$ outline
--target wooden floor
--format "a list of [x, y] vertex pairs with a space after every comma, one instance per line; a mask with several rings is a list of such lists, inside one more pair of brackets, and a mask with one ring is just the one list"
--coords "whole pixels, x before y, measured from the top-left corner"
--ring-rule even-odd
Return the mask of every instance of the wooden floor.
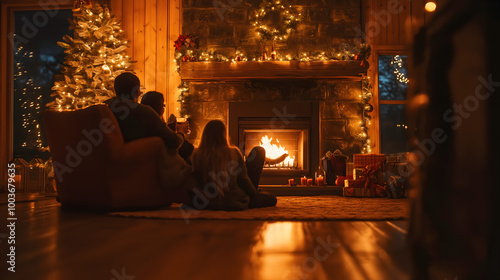
[[[16, 273], [8, 272], [5, 260], [7, 252], [7, 228], [2, 225], [0, 232], [0, 254], [1, 263], [0, 279], [47, 279], [56, 280], [77, 279], [135, 280], [150, 279], [235, 279], [291, 279], [409, 279], [409, 258], [405, 239], [408, 221], [388, 222], [384, 221], [372, 222], [320, 221], [316, 222], [286, 221], [218, 221], [194, 220], [188, 225], [183, 221], [137, 219], [108, 216], [104, 214], [68, 212], [62, 211], [54, 198], [40, 197], [16, 203]], [[0, 213], [7, 213], [6, 195], [1, 193]]]

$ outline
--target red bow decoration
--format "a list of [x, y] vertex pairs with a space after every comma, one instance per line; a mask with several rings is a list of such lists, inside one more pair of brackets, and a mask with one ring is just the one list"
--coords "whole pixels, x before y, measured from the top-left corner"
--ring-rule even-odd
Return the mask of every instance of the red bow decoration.
[[183, 45], [186, 45], [186, 47], [197, 48], [198, 46], [198, 38], [194, 38], [190, 35], [180, 35], [176, 41], [174, 42], [174, 46], [176, 50], [176, 51], [180, 51]]
[[370, 165], [365, 167], [364, 188], [370, 190], [371, 196], [374, 197], [383, 197], [387, 196], [386, 190], [385, 186], [383, 186], [377, 183], [377, 177], [379, 173], [383, 170], [383, 165], [381, 162], [380, 164], [376, 164]]

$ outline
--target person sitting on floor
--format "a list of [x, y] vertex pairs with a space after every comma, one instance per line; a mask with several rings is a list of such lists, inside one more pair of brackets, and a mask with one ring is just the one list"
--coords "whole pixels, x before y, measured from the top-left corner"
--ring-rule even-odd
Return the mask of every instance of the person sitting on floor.
[[[185, 139], [185, 136], [188, 132], [189, 127], [187, 121], [186, 124], [179, 125], [178, 126], [174, 115], [174, 121], [167, 125], [171, 130], [183, 136], [183, 141], [182, 145], [178, 149], [178, 153], [187, 163], [191, 164], [190, 159], [192, 153], [194, 149], [194, 147], [190, 142]], [[158, 114], [163, 122], [163, 115], [165, 111], [165, 107], [164, 96], [160, 92], [154, 91], [149, 91], [143, 95], [141, 100], [141, 104], [149, 106]]]
[[187, 196], [187, 186], [191, 180], [192, 167], [183, 160], [179, 155], [177, 149], [183, 144], [183, 136], [176, 133], [166, 126], [159, 116], [151, 107], [137, 103], [137, 101], [141, 93], [140, 86], [140, 81], [137, 76], [126, 71], [115, 78], [114, 84], [116, 96], [104, 101], [110, 108], [117, 120], [125, 142], [147, 137], [159, 137], [163, 140], [165, 147], [160, 155], [159, 173], [162, 187], [166, 189], [169, 196], [173, 202], [182, 202], [186, 200]]
[[[237, 147], [229, 145], [226, 127], [222, 121], [216, 120], [209, 121], [204, 129], [199, 147], [194, 152], [192, 158], [194, 170], [194, 175], [198, 180], [198, 188], [205, 196], [209, 198], [206, 208], [217, 210], [242, 210], [251, 208], [275, 206], [277, 202], [276, 197], [267, 193], [259, 192], [257, 188], [265, 159], [265, 150], [261, 147], [254, 147], [248, 156], [246, 163], [241, 153]], [[193, 198], [192, 205], [198, 204]]]

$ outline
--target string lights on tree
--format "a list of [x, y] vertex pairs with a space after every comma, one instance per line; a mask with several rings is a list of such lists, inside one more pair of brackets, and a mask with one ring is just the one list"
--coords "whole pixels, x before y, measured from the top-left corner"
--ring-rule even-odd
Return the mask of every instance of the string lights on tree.
[[56, 81], [53, 87], [55, 100], [47, 104], [48, 107], [59, 110], [83, 108], [87, 106], [101, 102], [115, 95], [113, 89], [114, 78], [125, 71], [130, 71], [132, 62], [126, 51], [129, 47], [129, 42], [125, 39], [125, 35], [117, 18], [111, 15], [109, 9], [89, 0], [77, 0], [74, 5], [72, 27], [74, 31], [73, 37], [67, 35], [63, 37], [64, 42], [57, 43], [65, 49], [66, 56], [63, 67], [63, 78]]

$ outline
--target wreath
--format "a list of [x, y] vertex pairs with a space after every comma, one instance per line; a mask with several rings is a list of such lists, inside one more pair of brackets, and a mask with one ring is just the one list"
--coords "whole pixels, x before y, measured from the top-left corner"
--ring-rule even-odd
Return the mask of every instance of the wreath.
[[[256, 34], [261, 37], [261, 41], [266, 41], [281, 42], [286, 41], [291, 33], [296, 30], [297, 24], [301, 19], [301, 14], [296, 15], [286, 7], [282, 4], [280, 0], [269, 2], [265, 1], [260, 4], [259, 9], [255, 11], [253, 18], [253, 24]], [[263, 24], [263, 20], [266, 15], [266, 14], [273, 12], [280, 12], [280, 17], [282, 21], [279, 28], [270, 28]]]

